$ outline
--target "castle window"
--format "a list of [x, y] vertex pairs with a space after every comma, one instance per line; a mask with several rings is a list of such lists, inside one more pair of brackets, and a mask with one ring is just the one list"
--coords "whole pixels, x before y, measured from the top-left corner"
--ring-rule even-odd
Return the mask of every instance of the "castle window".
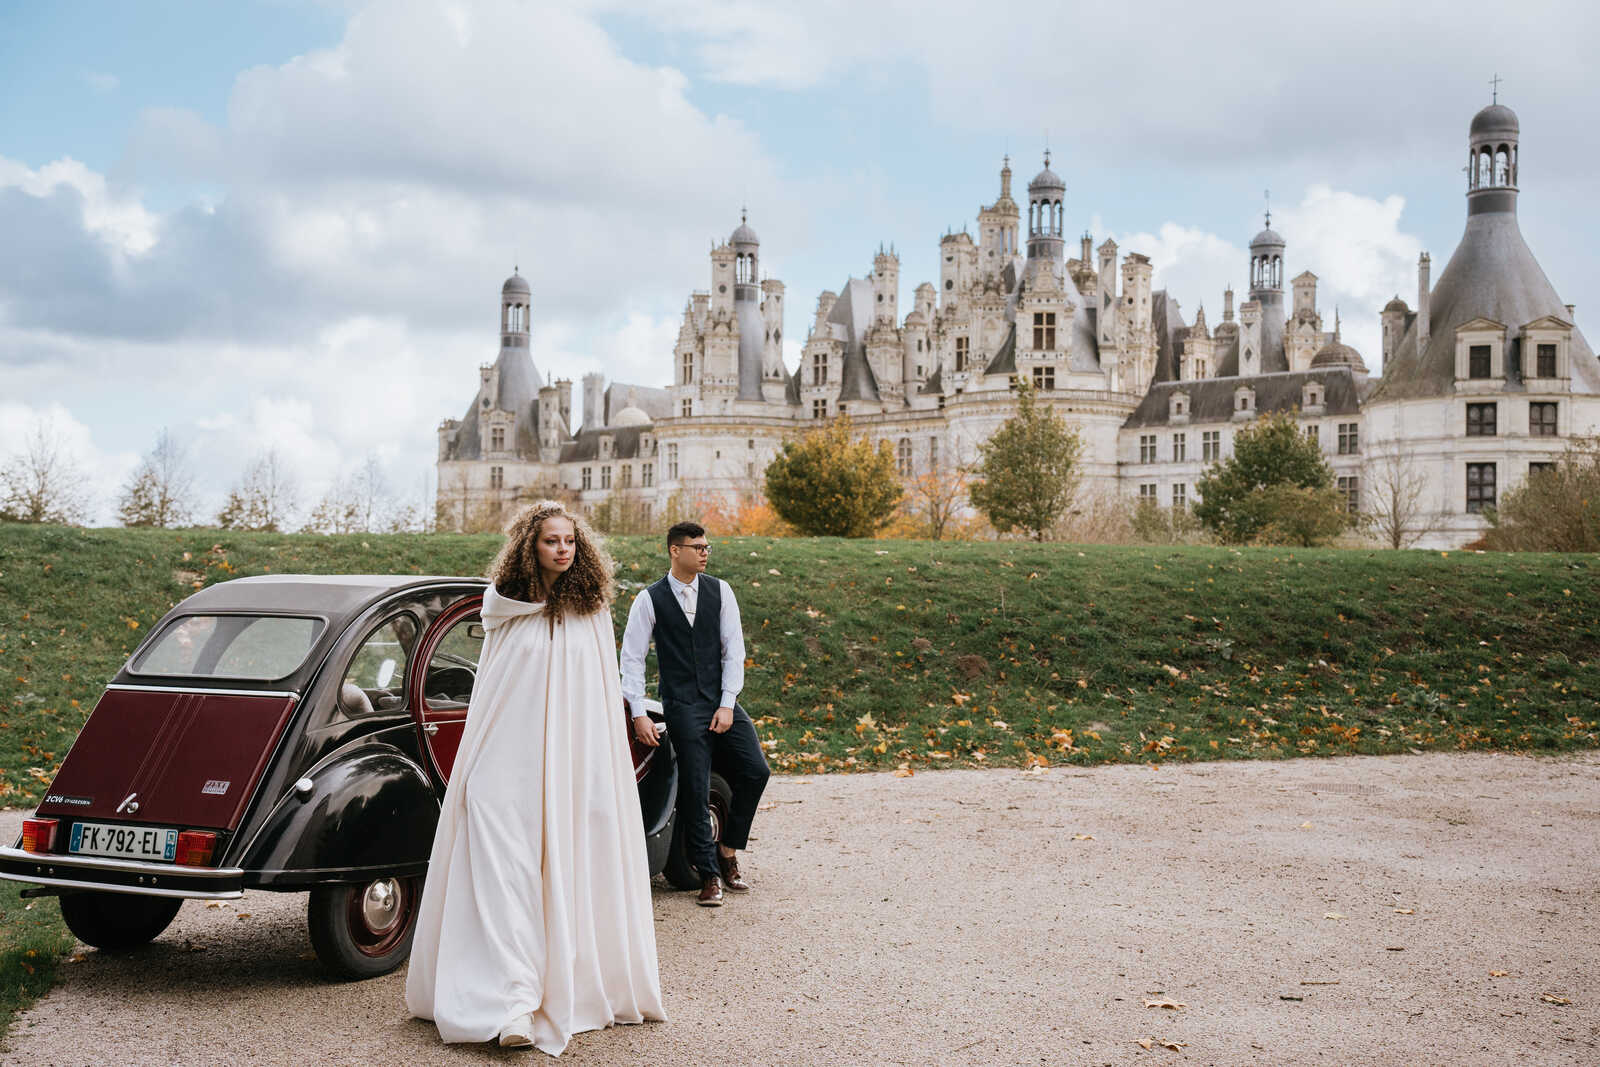
[[612, 485], [612, 469], [610, 465], [605, 465], [601, 467], [600, 476], [600, 489], [610, 489]]
[[1539, 474], [1550, 473], [1556, 470], [1557, 464], [1553, 462], [1543, 461], [1529, 462], [1528, 476], [1531, 478]]
[[1205, 378], [1207, 375], [1207, 365], [1205, 360], [1201, 359], [1195, 359], [1193, 366], [1193, 376], [1196, 378]]
[[504, 428], [496, 427], [491, 430], [491, 442], [490, 447], [492, 451], [503, 451], [505, 446], [505, 433]]
[[1339, 423], [1338, 428], [1337, 452], [1341, 455], [1352, 455], [1359, 454], [1359, 423]]
[[816, 419], [823, 419], [827, 417], [827, 400], [820, 398], [812, 400], [812, 417]]
[[674, 443], [669, 443], [666, 448], [666, 457], [667, 471], [666, 475], [669, 480], [677, 480], [679, 476], [678, 459], [678, 445]]
[[613, 444], [612, 439], [608, 436], [602, 436], [599, 442], [599, 452], [601, 458], [610, 458], [612, 454], [612, 448]]
[[1337, 477], [1337, 489], [1344, 496], [1347, 510], [1351, 515], [1359, 513], [1360, 496], [1359, 477], [1355, 476]]
[[1157, 436], [1153, 434], [1140, 435], [1140, 463], [1145, 464], [1157, 462]]
[[1172, 487], [1172, 509], [1175, 511], [1182, 511], [1186, 509], [1187, 505], [1187, 486], [1183, 483], [1175, 483]]
[[961, 372], [966, 370], [969, 351], [969, 339], [964, 336], [957, 336], [955, 340], [955, 371]]
[[1466, 512], [1471, 513], [1480, 513], [1495, 506], [1496, 496], [1496, 463], [1468, 463], [1466, 467]]
[[680, 407], [680, 413], [682, 417], [688, 417], [692, 416], [692, 398], [683, 398]]
[[1202, 431], [1202, 462], [1217, 462], [1221, 460], [1220, 447], [1220, 431]]
[[693, 380], [694, 359], [693, 354], [685, 352], [681, 359], [681, 384], [687, 385], [692, 384]]
[[1158, 498], [1158, 489], [1159, 487], [1157, 483], [1144, 483], [1139, 485], [1139, 498], [1142, 503], [1147, 501], [1154, 504]]
[[929, 461], [930, 469], [937, 469], [939, 465], [939, 439], [936, 437], [929, 437]]
[[493, 466], [490, 470], [490, 489], [498, 489], [504, 488], [504, 468], [500, 466]]
[[903, 478], [912, 475], [912, 446], [910, 438], [906, 437], [900, 439], [897, 444], [896, 452], [898, 472]]
[[1172, 458], [1174, 462], [1183, 462], [1186, 458], [1186, 433], [1174, 433], [1172, 439]]
[[1320, 442], [1320, 431], [1319, 424], [1313, 423], [1309, 423], [1304, 426], [1303, 430], [1305, 437], [1314, 442]]
[[1055, 368], [1051, 366], [1033, 367], [1033, 384], [1036, 389], [1051, 390], [1055, 389]]
[[947, 291], [953, 289], [953, 279], [946, 279], [945, 284], [945, 288]]
[[649, 488], [653, 486], [654, 482], [653, 477], [653, 464], [649, 462], [641, 463], [641, 486], [645, 488]]
[[1536, 361], [1537, 377], [1544, 378], [1556, 378], [1556, 367], [1557, 345], [1548, 343], [1539, 343], [1536, 347]]
[[625, 489], [631, 487], [632, 481], [632, 466], [629, 464], [623, 464], [620, 468], [620, 487]]
[[1471, 345], [1469, 349], [1469, 378], [1478, 379], [1488, 379], [1491, 375], [1491, 345]]
[[1056, 314], [1052, 312], [1035, 312], [1033, 316], [1033, 348], [1037, 351], [1053, 351], [1056, 346]]
[[1497, 405], [1493, 403], [1479, 403], [1466, 405], [1466, 436], [1497, 436]]
[[755, 439], [747, 439], [747, 449], [754, 450], [755, 446]]
[[1529, 430], [1530, 436], [1554, 437], [1558, 435], [1557, 424], [1557, 404], [1553, 402], [1531, 402], [1530, 407]]
[[819, 352], [812, 355], [812, 386], [818, 386], [825, 385], [828, 380], [828, 357], [826, 353]]
[[592, 487], [592, 467], [585, 466], [581, 470], [581, 486], [582, 490], [590, 490]]

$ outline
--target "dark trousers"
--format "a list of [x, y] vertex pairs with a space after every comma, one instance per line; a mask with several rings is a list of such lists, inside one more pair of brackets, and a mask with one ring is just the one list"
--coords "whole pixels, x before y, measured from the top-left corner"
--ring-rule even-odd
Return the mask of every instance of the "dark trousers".
[[720, 734], [710, 733], [709, 726], [717, 708], [709, 705], [670, 705], [663, 708], [669, 735], [676, 753], [679, 778], [677, 817], [683, 826], [688, 859], [703, 876], [720, 873], [716, 845], [713, 840], [708, 810], [710, 773], [716, 770], [731, 787], [730, 809], [722, 827], [721, 844], [732, 849], [745, 849], [753, 818], [771, 773], [752, 722], [742, 707], [735, 704], [732, 727]]

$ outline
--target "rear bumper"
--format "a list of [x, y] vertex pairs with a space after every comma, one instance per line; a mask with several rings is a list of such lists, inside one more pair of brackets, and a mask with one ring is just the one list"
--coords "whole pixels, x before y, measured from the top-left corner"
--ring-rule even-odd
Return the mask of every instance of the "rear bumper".
[[233, 899], [243, 896], [244, 871], [238, 868], [200, 868], [178, 867], [171, 864], [49, 853], [36, 853], [8, 847], [0, 847], [0, 879], [30, 883], [66, 891], [90, 890], [150, 896], [210, 899]]

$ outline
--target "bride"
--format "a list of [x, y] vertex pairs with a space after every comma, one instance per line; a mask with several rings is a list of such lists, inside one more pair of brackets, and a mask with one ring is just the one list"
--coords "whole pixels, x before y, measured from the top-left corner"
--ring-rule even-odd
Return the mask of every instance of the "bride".
[[628, 747], [610, 610], [612, 564], [585, 523], [556, 502], [541, 502], [519, 514], [493, 567], [481, 610], [486, 639], [458, 756], [441, 810], [418, 918], [406, 989], [407, 1007], [414, 1016], [434, 1021], [444, 1042], [488, 1041], [560, 1055], [574, 1032], [663, 1018], [649, 881], [640, 810]]

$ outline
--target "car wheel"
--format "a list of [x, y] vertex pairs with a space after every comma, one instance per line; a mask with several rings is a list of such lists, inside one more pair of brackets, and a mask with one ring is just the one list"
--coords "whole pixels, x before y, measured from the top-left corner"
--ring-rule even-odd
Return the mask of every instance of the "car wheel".
[[421, 877], [403, 878], [387, 876], [357, 884], [322, 886], [312, 890], [308, 904], [308, 926], [312, 944], [321, 963], [336, 976], [347, 979], [364, 979], [390, 973], [409, 957], [423, 882]]
[[182, 905], [183, 899], [91, 891], [63, 894], [59, 901], [63, 920], [74, 935], [85, 943], [104, 951], [124, 951], [144, 945], [162, 933], [170, 924]]
[[[674, 829], [672, 842], [663, 872], [668, 882], [679, 890], [699, 890], [701, 882], [699, 875], [687, 856], [686, 821], [680, 818]], [[722, 841], [723, 828], [727, 822], [731, 801], [731, 788], [721, 775], [712, 772], [709, 785], [708, 808], [714, 847]]]

